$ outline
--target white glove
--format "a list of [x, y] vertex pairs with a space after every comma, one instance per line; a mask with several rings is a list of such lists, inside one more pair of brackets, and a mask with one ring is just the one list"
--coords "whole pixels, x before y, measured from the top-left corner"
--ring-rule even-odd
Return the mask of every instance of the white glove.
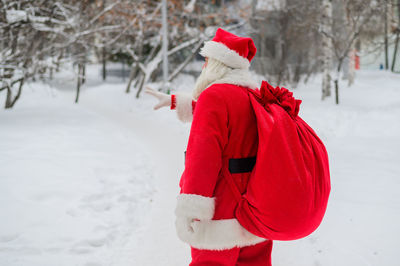
[[195, 237], [194, 227], [193, 227], [195, 220], [191, 218], [187, 217], [176, 217], [175, 224], [176, 232], [178, 236], [181, 240], [185, 242], [189, 242], [191, 240]]
[[161, 92], [159, 92], [149, 87], [146, 87], [144, 92], [153, 96], [159, 100], [158, 105], [157, 103], [154, 107], [154, 110], [156, 110], [162, 107], [167, 107], [171, 106], [171, 95], [166, 94]]

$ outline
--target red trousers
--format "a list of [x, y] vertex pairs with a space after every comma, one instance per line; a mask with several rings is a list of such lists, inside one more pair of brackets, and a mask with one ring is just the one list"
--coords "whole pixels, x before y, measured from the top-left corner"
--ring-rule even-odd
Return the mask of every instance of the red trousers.
[[268, 240], [263, 242], [256, 245], [219, 251], [211, 250], [201, 250], [193, 248], [191, 249], [192, 261], [189, 266], [271, 266], [272, 241]]

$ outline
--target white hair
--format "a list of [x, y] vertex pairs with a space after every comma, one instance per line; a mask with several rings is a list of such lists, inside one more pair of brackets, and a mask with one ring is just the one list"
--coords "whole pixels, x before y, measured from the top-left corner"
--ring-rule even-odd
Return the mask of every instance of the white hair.
[[233, 69], [227, 66], [223, 63], [217, 60], [212, 58], [208, 58], [207, 66], [203, 68], [201, 73], [199, 77], [197, 78], [193, 92], [193, 97], [196, 101], [197, 100], [200, 94], [212, 83], [222, 78]]

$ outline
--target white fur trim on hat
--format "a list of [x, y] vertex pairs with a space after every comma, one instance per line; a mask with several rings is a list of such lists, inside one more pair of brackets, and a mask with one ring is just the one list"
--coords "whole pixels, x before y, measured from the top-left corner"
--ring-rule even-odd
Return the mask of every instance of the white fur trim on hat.
[[215, 207], [215, 198], [209, 197], [205, 197], [200, 195], [192, 194], [180, 194], [177, 198], [177, 205], [175, 211], [176, 217], [188, 217], [193, 219], [206, 220], [210, 220], [213, 218]]
[[242, 247], [254, 245], [267, 240], [255, 235], [246, 230], [236, 219], [210, 220], [206, 221], [193, 221], [188, 230], [187, 220], [178, 217], [175, 223], [178, 237], [184, 242], [187, 243], [193, 247], [198, 249], [215, 250], [231, 249], [237, 247]]
[[235, 51], [229, 48], [225, 45], [221, 43], [213, 41], [207, 41], [201, 49], [200, 54], [205, 57], [215, 58], [216, 60], [220, 61], [231, 68], [248, 69], [250, 65], [250, 63], [248, 59], [240, 55]]
[[252, 79], [251, 74], [248, 69], [233, 69], [224, 75], [222, 78], [211, 83], [208, 87], [214, 84], [231, 84], [239, 86], [246, 87], [251, 89], [255, 89], [258, 88], [257, 83]]
[[193, 118], [193, 110], [192, 103], [193, 99], [191, 94], [177, 93], [176, 96], [176, 112], [179, 120], [183, 122], [191, 122]]

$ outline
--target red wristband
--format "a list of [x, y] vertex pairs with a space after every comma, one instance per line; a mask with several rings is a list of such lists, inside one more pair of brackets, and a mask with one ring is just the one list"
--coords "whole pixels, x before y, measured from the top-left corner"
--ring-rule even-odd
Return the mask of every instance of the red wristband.
[[196, 103], [196, 101], [192, 100], [192, 114], [193, 114], [195, 109]]
[[172, 94], [171, 95], [171, 105], [170, 109], [172, 110], [176, 109], [176, 95]]

